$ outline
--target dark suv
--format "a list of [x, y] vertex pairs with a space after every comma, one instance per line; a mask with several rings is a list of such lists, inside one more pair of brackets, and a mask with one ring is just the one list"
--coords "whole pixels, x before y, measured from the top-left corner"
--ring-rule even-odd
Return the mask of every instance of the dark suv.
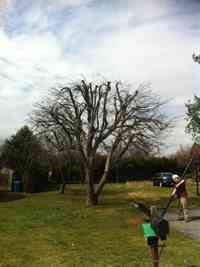
[[160, 173], [156, 173], [153, 177], [152, 179], [153, 183], [153, 186], [165, 186], [169, 187], [173, 186], [173, 182], [172, 177], [174, 174], [175, 173], [167, 172], [158, 172]]

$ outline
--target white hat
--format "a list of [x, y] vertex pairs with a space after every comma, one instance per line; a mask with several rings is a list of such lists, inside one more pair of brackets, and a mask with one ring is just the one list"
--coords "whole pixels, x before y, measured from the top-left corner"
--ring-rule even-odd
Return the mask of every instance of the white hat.
[[181, 178], [179, 175], [175, 174], [172, 176], [172, 180], [176, 182], [178, 182], [182, 179]]

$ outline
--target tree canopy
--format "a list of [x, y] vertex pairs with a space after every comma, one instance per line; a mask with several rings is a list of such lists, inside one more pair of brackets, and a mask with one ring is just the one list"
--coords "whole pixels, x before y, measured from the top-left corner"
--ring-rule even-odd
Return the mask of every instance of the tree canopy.
[[1, 160], [3, 165], [10, 168], [14, 170], [15, 174], [20, 176], [23, 181], [23, 187], [24, 191], [35, 191], [37, 186], [39, 192], [40, 184], [45, 183], [41, 180], [47, 179], [47, 175], [48, 169], [44, 159], [44, 151], [42, 146], [37, 138], [29, 128], [27, 125], [18, 130], [16, 134], [7, 139], [3, 145], [2, 148]]
[[[161, 109], [164, 104], [158, 96], [154, 95], [150, 89], [142, 85], [135, 89], [120, 82], [115, 82], [105, 81], [97, 83], [88, 82], [85, 80], [81, 80], [66, 86], [52, 89], [48, 97], [43, 101], [37, 103], [31, 117], [32, 123], [36, 132], [52, 143], [56, 144], [59, 149], [74, 149], [78, 150], [82, 158], [84, 169], [84, 175], [87, 186], [87, 204], [97, 204], [98, 196], [102, 189], [106, 181], [112, 163], [116, 162], [130, 149], [150, 151], [160, 144], [160, 137], [162, 133], [169, 126], [169, 122]], [[105, 165], [103, 174], [98, 185], [94, 185], [93, 168], [97, 153], [104, 153], [106, 157]]]
[[194, 143], [200, 143], [200, 97], [196, 96], [194, 96], [193, 101], [190, 101], [186, 104], [187, 112], [186, 111], [187, 119], [186, 132], [187, 132], [192, 135], [192, 137], [194, 141]]

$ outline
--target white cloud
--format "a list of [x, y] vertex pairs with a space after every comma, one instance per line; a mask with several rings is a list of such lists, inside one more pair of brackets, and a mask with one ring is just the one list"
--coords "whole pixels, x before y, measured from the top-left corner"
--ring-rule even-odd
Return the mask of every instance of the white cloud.
[[[184, 119], [185, 111], [185, 102], [198, 92], [200, 66], [193, 63], [191, 55], [198, 48], [200, 41], [199, 37], [190, 36], [189, 25], [193, 19], [189, 15], [181, 17], [182, 21], [178, 17], [169, 17], [170, 12], [177, 11], [171, 3], [174, 1], [160, 1], [156, 0], [146, 1], [110, 1], [111, 5], [98, 7], [94, 5], [86, 7], [92, 0], [80, 1], [48, 0], [45, 4], [41, 1], [34, 2], [33, 6], [23, 17], [24, 24], [23, 31], [14, 35], [6, 33], [5, 29], [0, 31], [0, 105], [1, 135], [5, 136], [13, 133], [13, 129], [22, 126], [27, 115], [31, 110], [32, 104], [50, 87], [59, 82], [63, 82], [65, 78], [70, 80], [82, 74], [89, 78], [95, 73], [99, 73], [103, 76], [114, 80], [118, 79], [132, 82], [136, 84], [143, 81], [151, 82], [153, 89], [164, 98], [171, 99], [167, 111], [171, 114], [181, 117], [177, 123], [171, 138], [168, 139], [168, 143], [174, 149], [182, 143], [189, 143], [190, 139], [184, 132], [185, 123]], [[54, 7], [58, 9], [71, 8], [72, 14], [68, 20], [62, 22], [59, 28], [52, 31], [49, 27], [54, 18], [49, 15]], [[183, 20], [187, 24], [188, 33], [181, 30]]]
[[0, 95], [1, 103], [0, 108], [1, 132], [1, 136], [5, 137], [11, 134], [19, 127], [26, 123], [27, 114], [31, 111], [33, 103], [40, 99], [41, 96], [51, 87], [64, 80], [69, 77], [71, 78], [76, 75], [81, 73], [83, 68], [79, 62], [76, 63], [73, 59], [65, 56], [62, 46], [56, 38], [52, 34], [48, 33], [41, 35], [30, 36], [26, 35], [18, 36], [14, 38], [8, 37], [5, 32], [0, 31], [0, 41], [1, 45], [0, 54], [0, 66], [1, 70], [0, 75]]
[[59, 7], [59, 5], [63, 7], [75, 7], [83, 5], [87, 5], [89, 3], [93, 1], [94, 0], [56, 0], [58, 1], [52, 0], [48, 0], [46, 1], [50, 4], [58, 5]]

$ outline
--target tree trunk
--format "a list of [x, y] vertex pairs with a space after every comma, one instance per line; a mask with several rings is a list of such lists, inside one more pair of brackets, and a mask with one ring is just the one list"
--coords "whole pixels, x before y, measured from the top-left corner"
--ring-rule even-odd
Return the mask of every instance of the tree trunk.
[[25, 171], [22, 175], [22, 191], [25, 192], [29, 192], [30, 190], [30, 178], [28, 172]]
[[87, 194], [86, 205], [89, 206], [94, 206], [98, 205], [98, 195], [94, 193], [89, 193], [91, 194]]
[[86, 172], [85, 170], [86, 176], [86, 205], [89, 206], [93, 206], [98, 204], [98, 194], [95, 193], [94, 186], [93, 178], [91, 174], [91, 172], [89, 168], [86, 168]]
[[111, 161], [112, 157], [112, 156], [111, 152], [107, 157], [105, 165], [104, 172], [100, 181], [95, 192], [97, 195], [101, 195], [100, 194], [106, 182], [108, 175], [108, 174], [110, 170]]
[[67, 183], [68, 182], [64, 181], [63, 182], [60, 189], [60, 193], [63, 194], [64, 194], [65, 190], [65, 187]]
[[67, 183], [64, 177], [63, 173], [62, 168], [59, 164], [58, 162], [58, 171], [60, 175], [62, 182], [60, 190], [60, 193], [63, 194], [65, 193], [65, 187]]
[[111, 162], [112, 154], [110, 153], [107, 158], [104, 170], [104, 172], [100, 181], [97, 187], [95, 189], [94, 180], [93, 182], [92, 168], [87, 166], [85, 166], [85, 178], [87, 189], [86, 200], [86, 204], [87, 206], [91, 206], [98, 205], [98, 202], [99, 196], [105, 184], [108, 174], [110, 167]]
[[106, 182], [110, 168], [112, 156], [113, 149], [108, 155], [106, 161], [105, 165], [104, 172], [100, 181], [96, 188], [95, 187], [93, 179], [92, 169], [92, 165], [95, 163], [92, 161], [91, 162], [91, 166], [85, 166], [85, 177], [87, 189], [87, 193], [86, 204], [89, 206], [98, 205], [98, 199], [101, 192]]

